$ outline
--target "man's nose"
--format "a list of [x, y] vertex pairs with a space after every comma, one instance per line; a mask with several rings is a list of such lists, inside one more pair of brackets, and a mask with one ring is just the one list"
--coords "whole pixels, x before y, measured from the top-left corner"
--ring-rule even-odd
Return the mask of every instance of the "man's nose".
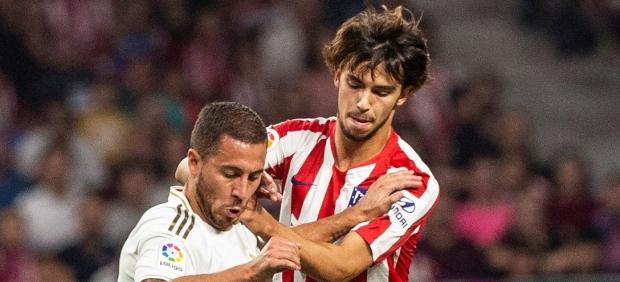
[[245, 200], [249, 198], [250, 187], [250, 182], [247, 178], [240, 177], [235, 183], [233, 188], [232, 191], [232, 196], [233, 196], [242, 200]]
[[364, 112], [369, 110], [370, 108], [370, 99], [372, 98], [372, 94], [370, 89], [367, 89], [363, 91], [360, 91], [356, 105], [356, 106], [360, 112]]

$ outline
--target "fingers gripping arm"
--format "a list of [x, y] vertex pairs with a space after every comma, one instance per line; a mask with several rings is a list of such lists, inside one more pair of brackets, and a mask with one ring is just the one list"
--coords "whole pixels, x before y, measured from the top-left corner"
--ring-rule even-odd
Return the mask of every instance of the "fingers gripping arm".
[[[219, 272], [179, 277], [173, 280], [175, 282], [186, 282], [233, 281], [270, 281], [274, 274], [288, 269], [293, 270], [297, 270], [301, 268], [300, 263], [300, 245], [291, 241], [276, 237], [272, 237], [263, 248], [259, 256], [251, 261]], [[148, 279], [144, 281], [158, 281]]]
[[179, 163], [175, 172], [175, 179], [184, 185], [188, 182], [190, 173], [189, 170], [188, 158], [186, 157]]
[[359, 223], [371, 220], [386, 213], [391, 206], [403, 196], [401, 190], [406, 189], [415, 189], [422, 186], [422, 177], [415, 175], [413, 171], [403, 171], [384, 175], [379, 178], [371, 185], [366, 194], [356, 205], [330, 217], [324, 218], [314, 222], [304, 224], [293, 227], [293, 230], [305, 238], [313, 241], [332, 242], [346, 234]]

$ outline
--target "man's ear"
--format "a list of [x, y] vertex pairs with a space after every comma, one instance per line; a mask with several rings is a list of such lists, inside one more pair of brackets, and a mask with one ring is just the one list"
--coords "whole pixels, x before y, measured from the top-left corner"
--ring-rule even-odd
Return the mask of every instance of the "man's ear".
[[413, 86], [408, 86], [401, 91], [401, 94], [398, 100], [397, 101], [396, 106], [400, 106], [404, 104], [407, 100], [408, 98], [414, 94], [415, 90]]
[[340, 79], [341, 71], [341, 69], [339, 68], [335, 70], [334, 75], [334, 85], [337, 89], [338, 88]]
[[187, 155], [190, 178], [193, 178], [198, 176], [200, 172], [200, 169], [202, 165], [202, 158], [199, 153], [195, 149], [191, 148], [188, 151]]

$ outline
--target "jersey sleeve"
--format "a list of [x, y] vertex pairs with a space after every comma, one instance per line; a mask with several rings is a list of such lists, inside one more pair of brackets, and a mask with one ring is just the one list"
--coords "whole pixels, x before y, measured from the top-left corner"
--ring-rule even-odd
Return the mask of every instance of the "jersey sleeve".
[[286, 133], [284, 124], [280, 124], [276, 125], [272, 125], [267, 128], [268, 140], [266, 161], [265, 164], [265, 170], [275, 179], [282, 179], [283, 172], [286, 170], [284, 162], [287, 156], [286, 147], [282, 145], [281, 138], [280, 136], [285, 136]]
[[308, 146], [314, 146], [319, 138], [327, 133], [324, 131], [328, 129], [327, 125], [330, 119], [320, 118], [314, 119], [297, 119], [289, 120], [267, 127], [268, 141], [268, 145], [265, 169], [274, 179], [282, 180], [285, 176], [290, 164], [292, 156], [296, 153], [308, 149]]
[[388, 255], [392, 253], [399, 248], [412, 236], [418, 233], [426, 217], [438, 199], [439, 189], [437, 181], [431, 176], [426, 175], [425, 188], [423, 193], [416, 192], [419, 190], [412, 189], [404, 190], [402, 198], [394, 204], [391, 207], [385, 215], [360, 224], [353, 230], [364, 239], [371, 250], [374, 263], [380, 262]]
[[190, 258], [188, 250], [183, 242], [169, 235], [162, 233], [144, 239], [138, 248], [138, 258], [136, 264], [134, 277], [136, 281], [142, 281], [149, 278], [162, 279], [168, 281], [186, 275], [191, 264]]

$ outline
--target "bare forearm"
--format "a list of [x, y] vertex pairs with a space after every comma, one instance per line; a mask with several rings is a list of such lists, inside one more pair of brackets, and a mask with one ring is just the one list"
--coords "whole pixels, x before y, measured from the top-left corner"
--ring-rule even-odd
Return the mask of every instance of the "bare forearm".
[[[173, 282], [216, 282], [220, 281], [235, 282], [240, 282], [265, 281], [272, 277], [258, 277], [257, 273], [252, 268], [252, 262], [230, 268], [226, 270], [219, 272], [208, 274], [204, 274], [185, 276], [176, 278], [171, 281]], [[143, 281], [153, 282], [156, 281], [164, 281], [157, 279], [148, 279]]]
[[296, 233], [311, 241], [320, 242], [333, 242], [345, 235], [354, 227], [358, 224], [367, 220], [368, 219], [355, 209], [353, 208], [349, 208], [340, 213], [312, 222], [296, 226], [292, 228]]
[[319, 280], [334, 281], [344, 281], [352, 279], [359, 273], [372, 264], [372, 260], [370, 252], [363, 241], [359, 237], [344, 241], [342, 245], [337, 245], [321, 242], [315, 242], [308, 240], [307, 236], [303, 236], [292, 230], [280, 225], [275, 225], [265, 231], [273, 236], [279, 236], [299, 243], [302, 245], [300, 254], [302, 267], [301, 271]]

